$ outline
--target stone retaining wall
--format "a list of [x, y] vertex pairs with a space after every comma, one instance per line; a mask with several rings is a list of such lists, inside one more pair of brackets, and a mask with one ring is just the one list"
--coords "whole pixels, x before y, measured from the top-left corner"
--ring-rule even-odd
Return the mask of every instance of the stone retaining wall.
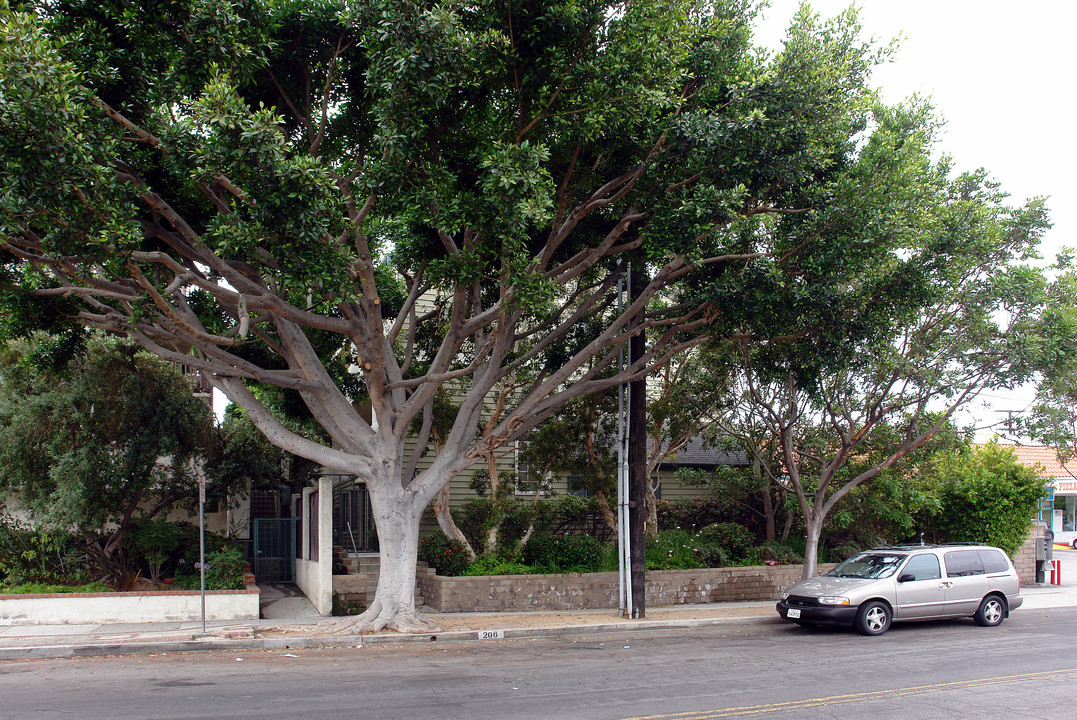
[[[618, 573], [606, 573], [452, 577], [437, 576], [433, 570], [420, 564], [417, 574], [417, 582], [427, 606], [442, 612], [489, 612], [539, 610], [569, 610], [595, 608], [612, 608], [618, 606]], [[782, 590], [800, 579], [802, 565], [737, 567], [685, 570], [648, 571], [646, 601], [649, 606], [753, 600], [776, 600]], [[819, 572], [827, 572], [833, 565], [819, 566]]]

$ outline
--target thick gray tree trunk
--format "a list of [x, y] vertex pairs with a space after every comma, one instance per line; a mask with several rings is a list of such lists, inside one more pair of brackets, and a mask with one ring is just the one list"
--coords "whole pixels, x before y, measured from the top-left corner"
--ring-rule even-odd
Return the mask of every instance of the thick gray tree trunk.
[[823, 520], [820, 513], [814, 513], [811, 517], [807, 519], [806, 542], [802, 572], [802, 579], [808, 579], [817, 575], [817, 563], [820, 539]]

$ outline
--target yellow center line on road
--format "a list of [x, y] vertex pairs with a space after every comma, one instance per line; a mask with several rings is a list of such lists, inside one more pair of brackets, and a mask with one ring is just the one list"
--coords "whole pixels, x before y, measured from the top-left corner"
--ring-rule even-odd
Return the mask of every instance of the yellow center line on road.
[[1077, 675], [1077, 668], [1070, 669], [984, 678], [969, 680], [858, 693], [750, 706], [701, 711], [641, 716], [622, 720], [708, 720], [768, 713], [781, 711], [806, 709], [824, 706], [899, 697], [952, 690], [958, 690], [1034, 680], [1053, 679]]

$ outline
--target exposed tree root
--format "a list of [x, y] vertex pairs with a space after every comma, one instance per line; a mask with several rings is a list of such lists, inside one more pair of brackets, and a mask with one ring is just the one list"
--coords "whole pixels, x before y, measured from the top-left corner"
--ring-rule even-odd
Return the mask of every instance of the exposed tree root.
[[385, 630], [407, 633], [416, 633], [437, 632], [441, 630], [440, 626], [432, 620], [423, 617], [412, 608], [402, 611], [392, 611], [383, 609], [380, 601], [376, 600], [368, 609], [358, 616], [351, 617], [326, 619], [319, 623], [314, 631], [318, 636], [349, 635], [379, 632]]

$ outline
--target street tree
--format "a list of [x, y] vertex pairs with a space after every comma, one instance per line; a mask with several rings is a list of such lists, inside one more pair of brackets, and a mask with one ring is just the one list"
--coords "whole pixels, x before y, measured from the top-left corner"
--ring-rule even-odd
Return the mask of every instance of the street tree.
[[[709, 444], [727, 452], [744, 454], [750, 462], [750, 469], [725, 468], [712, 478], [698, 478], [696, 481], [716, 494], [758, 498], [758, 506], [751, 509], [762, 515], [765, 540], [786, 542], [790, 534], [795, 514], [785, 511], [789, 489], [785, 481], [784, 462], [779, 438], [769, 431], [768, 426], [761, 418], [748, 387], [746, 374], [737, 372], [734, 382], [730, 384], [721, 412], [713, 424], [707, 438]], [[785, 515], [780, 533], [777, 527], [778, 515]]]
[[[1027, 262], [1047, 225], [1042, 201], [1034, 200], [1024, 207], [1008, 208], [1004, 195], [982, 172], [953, 174], [948, 160], [930, 161], [932, 126], [930, 109], [916, 103], [876, 115], [878, 126], [845, 177], [835, 176], [832, 202], [813, 217], [814, 230], [802, 224], [794, 231], [846, 235], [856, 241], [835, 243], [849, 256], [816, 266], [817, 258], [805, 258], [804, 274], [774, 288], [802, 329], [791, 328], [788, 342], [745, 335], [737, 340], [750, 395], [770, 434], [780, 442], [784, 471], [807, 527], [804, 578], [814, 575], [821, 532], [829, 514], [852, 490], [876, 477], [947, 429], [957, 410], [986, 388], [1010, 387], [1030, 377], [1043, 327], [1045, 277]], [[802, 288], [816, 282], [815, 274], [839, 271], [844, 266], [848, 281], [813, 287], [811, 304], [797, 304]]]
[[1077, 276], [1072, 267], [1072, 258], [1067, 251], [1060, 256], [1054, 270], [1058, 273], [1048, 287], [1043, 339], [1038, 351], [1039, 356], [1036, 398], [1030, 411], [1011, 420], [1009, 430], [1026, 436], [1039, 443], [1054, 448], [1060, 463], [1069, 463], [1077, 454]]
[[[38, 523], [79, 533], [112, 558], [134, 528], [177, 507], [196, 510], [197, 471], [208, 473], [210, 492], [224, 498], [229, 486], [218, 474], [222, 445], [208, 403], [194, 394], [192, 384], [177, 367], [145, 352], [132, 343], [94, 336], [73, 356], [52, 336], [37, 335], [8, 343], [0, 356], [0, 492], [8, 497], [10, 506], [27, 510]], [[57, 366], [56, 354], [66, 358]]]
[[[58, 0], [0, 9], [0, 228], [6, 308], [25, 317], [70, 322], [128, 336], [146, 351], [196, 368], [243, 410], [272, 443], [321, 466], [357, 476], [369, 489], [382, 558], [377, 594], [355, 628], [426, 629], [413, 604], [415, 562], [421, 513], [454, 476], [485, 460], [573, 399], [640, 377], [705, 339], [716, 314], [763, 304], [751, 271], [755, 259], [771, 258], [763, 273], [781, 272], [787, 258], [817, 249], [770, 232], [768, 218], [806, 216], [827, 198], [804, 189], [854, 153], [866, 127], [869, 69], [886, 53], [861, 40], [852, 11], [828, 22], [800, 12], [782, 51], [769, 59], [751, 47], [752, 4], [744, 0], [672, 0], [440, 4], [379, 0], [367, 3], [181, 0], [149, 13], [119, 0]], [[448, 385], [460, 407], [434, 461], [412, 478], [404, 474], [405, 440]], [[258, 384], [296, 393], [329, 438], [323, 443], [287, 428], [258, 399]], [[615, 290], [630, 257], [645, 257], [649, 280], [629, 304], [618, 308]], [[652, 337], [644, 355], [612, 373], [619, 348], [640, 331]], [[506, 383], [514, 387], [491, 426], [487, 399]], [[691, 282], [690, 291], [659, 307], [651, 304], [658, 293]]]

